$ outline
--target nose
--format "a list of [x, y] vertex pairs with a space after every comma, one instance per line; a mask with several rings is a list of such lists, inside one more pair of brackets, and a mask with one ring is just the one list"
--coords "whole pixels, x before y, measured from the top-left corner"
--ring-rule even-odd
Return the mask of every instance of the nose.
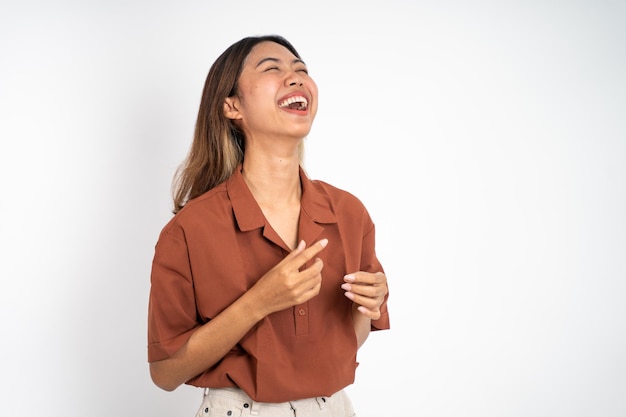
[[302, 80], [297, 72], [293, 72], [288, 79], [288, 85], [290, 86], [294, 86], [299, 85], [297, 86], [302, 86], [303, 84]]

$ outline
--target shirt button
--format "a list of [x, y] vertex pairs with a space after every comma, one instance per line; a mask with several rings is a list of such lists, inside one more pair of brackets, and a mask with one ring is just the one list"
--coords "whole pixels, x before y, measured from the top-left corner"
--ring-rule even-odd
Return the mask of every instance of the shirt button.
[[300, 310], [298, 312], [300, 316], [302, 316], [306, 315], [306, 310], [304, 309], [298, 309]]

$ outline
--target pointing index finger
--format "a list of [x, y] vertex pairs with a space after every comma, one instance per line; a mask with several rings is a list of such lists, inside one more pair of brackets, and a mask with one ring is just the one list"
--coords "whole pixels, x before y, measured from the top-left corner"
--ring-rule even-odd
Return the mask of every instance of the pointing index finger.
[[[302, 252], [295, 256], [299, 258], [304, 258], [304, 262], [305, 262], [311, 259], [322, 250], [326, 247], [328, 243], [328, 239], [322, 239], [305, 249], [301, 251]], [[301, 241], [296, 249], [297, 250], [305, 246], [304, 241]]]

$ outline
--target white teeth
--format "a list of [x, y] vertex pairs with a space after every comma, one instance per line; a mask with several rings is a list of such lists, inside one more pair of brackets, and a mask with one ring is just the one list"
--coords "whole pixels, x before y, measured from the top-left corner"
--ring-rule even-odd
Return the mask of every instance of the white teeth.
[[295, 103], [300, 103], [300, 109], [303, 110], [307, 108], [308, 104], [308, 100], [303, 96], [295, 96], [289, 98], [285, 100], [279, 104], [279, 107], [283, 108]]

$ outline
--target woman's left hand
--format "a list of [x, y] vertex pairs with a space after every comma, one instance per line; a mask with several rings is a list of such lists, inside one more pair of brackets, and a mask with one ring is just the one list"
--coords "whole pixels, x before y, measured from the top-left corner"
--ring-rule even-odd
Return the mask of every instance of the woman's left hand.
[[380, 308], [388, 291], [386, 275], [382, 272], [374, 273], [360, 271], [349, 274], [344, 277], [345, 283], [340, 287], [346, 291], [344, 295], [358, 305], [357, 310], [364, 315], [374, 320], [379, 319], [381, 315]]

